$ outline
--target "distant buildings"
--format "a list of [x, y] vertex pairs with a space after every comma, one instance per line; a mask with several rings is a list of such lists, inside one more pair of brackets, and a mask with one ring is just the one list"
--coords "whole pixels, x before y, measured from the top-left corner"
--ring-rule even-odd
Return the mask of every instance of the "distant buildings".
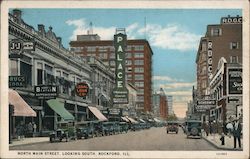
[[152, 97], [152, 102], [153, 100], [152, 106], [153, 104], [153, 110], [154, 116], [159, 117], [165, 120], [166, 120], [169, 114], [168, 113], [168, 104], [167, 97], [163, 89], [161, 88], [159, 92], [158, 93], [154, 93]]

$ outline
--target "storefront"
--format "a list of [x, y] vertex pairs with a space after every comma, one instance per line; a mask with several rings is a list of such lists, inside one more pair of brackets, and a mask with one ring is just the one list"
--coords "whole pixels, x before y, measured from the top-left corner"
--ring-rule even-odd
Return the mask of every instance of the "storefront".
[[[37, 115], [35, 111], [27, 104], [19, 94], [17, 91], [10, 89], [9, 90], [9, 107], [13, 108], [12, 109], [12, 110], [9, 117], [11, 122], [10, 123], [10, 134], [11, 134], [13, 138], [15, 138], [19, 136], [25, 136], [34, 132], [33, 128], [33, 117], [36, 117]], [[31, 124], [32, 124], [31, 127], [30, 124]]]
[[[47, 101], [46, 101], [48, 108], [45, 112], [45, 116], [43, 120], [44, 131], [45, 130], [53, 130], [57, 128], [57, 123], [60, 121], [74, 121], [75, 118], [74, 117], [70, 112], [65, 109], [64, 104], [63, 102], [59, 101], [59, 99], [51, 99]], [[52, 110], [54, 111], [51, 111]]]
[[88, 109], [90, 113], [89, 114], [89, 119], [92, 120], [98, 119], [100, 121], [108, 121], [108, 119], [99, 111], [101, 110], [99, 110], [95, 107], [89, 106]]

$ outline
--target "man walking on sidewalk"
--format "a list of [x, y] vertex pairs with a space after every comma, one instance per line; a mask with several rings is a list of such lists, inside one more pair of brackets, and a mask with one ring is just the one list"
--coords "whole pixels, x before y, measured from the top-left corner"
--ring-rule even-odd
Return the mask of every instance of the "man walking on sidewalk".
[[233, 133], [232, 131], [234, 138], [234, 148], [236, 148], [236, 143], [237, 141], [235, 140], [238, 140], [239, 148], [241, 148], [241, 135], [242, 127], [240, 123], [239, 124], [239, 120], [235, 119], [233, 125]]

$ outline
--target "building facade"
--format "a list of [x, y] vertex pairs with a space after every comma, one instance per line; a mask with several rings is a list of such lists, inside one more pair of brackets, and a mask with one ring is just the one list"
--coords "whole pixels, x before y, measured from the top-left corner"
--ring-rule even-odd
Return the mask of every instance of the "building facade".
[[[137, 109], [144, 112], [151, 111], [151, 101], [152, 79], [151, 81], [152, 73], [152, 57], [153, 53], [149, 44], [147, 40], [127, 40], [126, 55], [126, 81], [134, 85], [137, 89]], [[80, 38], [81, 34], [76, 41], [70, 41], [70, 49], [78, 55], [83, 56], [81, 57], [93, 56], [97, 57], [110, 67], [111, 70], [115, 71], [115, 55], [114, 48], [112, 40], [93, 40], [99, 38], [90, 38], [91, 40], [84, 40], [87, 38]], [[94, 34], [92, 35], [88, 35], [89, 37], [98, 36]], [[81, 35], [86, 36], [87, 35]]]
[[215, 74], [217, 70], [217, 65], [221, 57], [225, 58], [227, 62], [234, 63], [242, 63], [242, 17], [236, 16], [238, 17], [233, 17], [227, 16], [229, 17], [221, 17], [221, 24], [209, 25], [207, 26], [207, 30], [205, 36], [201, 38], [198, 50], [196, 59], [197, 69], [197, 96], [200, 98], [205, 98], [206, 95], [209, 94], [209, 83], [211, 79]]
[[[197, 90], [196, 95], [197, 100], [214, 100], [217, 102], [204, 112], [200, 114], [203, 121], [207, 121], [224, 122], [222, 123], [228, 122], [230, 117], [237, 115], [236, 110], [242, 107], [242, 92], [238, 91], [234, 94], [229, 94], [228, 91], [232, 88], [233, 82], [230, 83], [231, 80], [235, 80], [240, 83], [238, 83], [237, 89], [242, 89], [242, 82], [240, 82], [241, 77], [242, 57], [242, 17], [237, 16], [233, 17], [227, 16], [229, 17], [221, 17], [221, 24], [209, 25], [207, 26], [207, 30], [205, 36], [201, 38], [200, 43], [198, 50], [196, 59], [197, 69]], [[230, 71], [232, 71], [232, 74], [240, 77], [237, 78], [231, 77], [229, 78]], [[197, 102], [194, 102], [194, 106], [197, 107]]]
[[[9, 101], [10, 105], [14, 105], [14, 112], [18, 110], [20, 106], [24, 106], [32, 108], [35, 113], [32, 113], [31, 116], [14, 113], [12, 125], [13, 129], [13, 135], [17, 132], [17, 127], [24, 126], [24, 124], [33, 123], [37, 124], [37, 132], [41, 133], [45, 131], [57, 129], [57, 122], [70, 120], [78, 122], [89, 120], [91, 115], [98, 119], [98, 118], [89, 107], [92, 103], [96, 104], [97, 99], [93, 97], [97, 91], [91, 90], [94, 88], [93, 81], [96, 74], [91, 74], [96, 71], [98, 75], [100, 69], [90, 67], [87, 60], [64, 48], [61, 42], [61, 38], [56, 36], [51, 26], [47, 31], [44, 25], [40, 24], [38, 26], [38, 30], [36, 30], [31, 26], [25, 23], [22, 18], [22, 14], [21, 10], [13, 10], [9, 15], [9, 39], [10, 43], [9, 56], [9, 79], [12, 80], [16, 77], [23, 79], [25, 83], [21, 88], [10, 84], [14, 82], [9, 83], [10, 90], [9, 97], [9, 100], [18, 98], [24, 104], [15, 105], [13, 101]], [[89, 88], [89, 92], [85, 98], [76, 95], [76, 85], [81, 82], [87, 84]], [[50, 99], [42, 97], [40, 99], [36, 94], [41, 90], [40, 87], [47, 91], [55, 90], [55, 99]], [[110, 89], [113, 79], [111, 72], [103, 71], [107, 74], [99, 77], [99, 78], [107, 77], [107, 88]], [[24, 43], [35, 46], [30, 50], [24, 50]], [[19, 57], [13, 57], [14, 53], [18, 51], [22, 55]], [[105, 88], [101, 88], [100, 93], [105, 93]], [[49, 93], [48, 98], [53, 93]], [[18, 45], [23, 45], [22, 48]]]

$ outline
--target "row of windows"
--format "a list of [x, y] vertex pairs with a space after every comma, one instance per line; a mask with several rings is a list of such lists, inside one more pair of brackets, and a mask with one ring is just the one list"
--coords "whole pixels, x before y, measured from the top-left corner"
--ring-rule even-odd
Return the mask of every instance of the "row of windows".
[[[231, 42], [229, 43], [229, 47], [231, 50], [238, 49], [239, 49], [239, 42]], [[204, 42], [203, 41], [201, 51], [207, 51], [207, 44], [208, 43]]]
[[[98, 51], [103, 52], [107, 52], [108, 50], [112, 51], [116, 51], [115, 50], [113, 46], [86, 46], [87, 53], [88, 52], [96, 52], [98, 48]], [[130, 51], [132, 50], [139, 51], [143, 51], [144, 49], [144, 45], [128, 45], [126, 49], [126, 51]], [[70, 50], [76, 52], [82, 52], [84, 49], [84, 47], [71, 47]]]

